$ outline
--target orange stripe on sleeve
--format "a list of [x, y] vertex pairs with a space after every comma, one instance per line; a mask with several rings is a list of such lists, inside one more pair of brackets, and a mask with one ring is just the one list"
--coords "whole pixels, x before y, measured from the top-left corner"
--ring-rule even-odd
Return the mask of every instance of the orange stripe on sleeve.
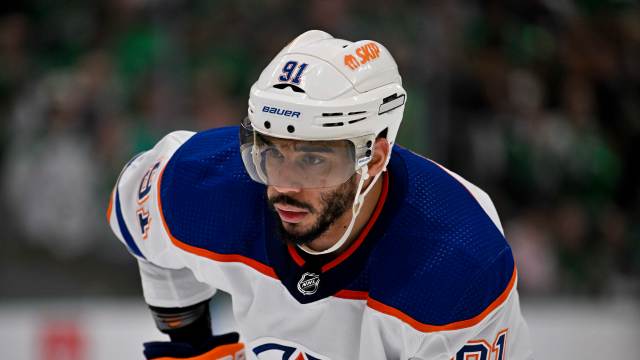
[[174, 245], [185, 251], [220, 262], [235, 262], [242, 263], [252, 268], [265, 275], [273, 278], [277, 278], [275, 271], [270, 267], [254, 259], [237, 254], [222, 254], [187, 244], [174, 237], [171, 232], [164, 218], [161, 197], [161, 185], [164, 171], [168, 162], [166, 163], [158, 177], [157, 186], [157, 201], [161, 222], [167, 234]]
[[180, 248], [188, 252], [220, 262], [237, 262], [242, 263], [262, 273], [263, 274], [273, 278], [277, 278], [275, 272], [272, 268], [253, 259], [237, 254], [222, 254], [189, 245], [180, 241], [174, 237], [170, 235], [170, 237], [173, 243]]
[[486, 309], [476, 316], [469, 319], [442, 325], [432, 325], [423, 323], [416, 320], [405, 313], [397, 309], [382, 303], [374, 299], [369, 297], [367, 301], [367, 306], [382, 313], [398, 318], [420, 332], [431, 332], [453, 330], [458, 330], [474, 326], [481, 322], [485, 318], [498, 307], [505, 302], [512, 290], [515, 284], [517, 276], [517, 272], [515, 264], [510, 282], [505, 289]]
[[106, 213], [107, 222], [108, 222], [109, 224], [112, 213], [114, 197], [115, 192], [115, 188], [114, 188], [111, 193], [109, 201], [108, 206]]

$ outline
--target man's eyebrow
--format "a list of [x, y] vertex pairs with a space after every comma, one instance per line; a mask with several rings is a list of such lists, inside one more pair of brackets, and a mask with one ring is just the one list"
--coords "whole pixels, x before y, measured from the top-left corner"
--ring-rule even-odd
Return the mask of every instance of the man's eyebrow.
[[[311, 152], [316, 152], [331, 153], [336, 152], [334, 148], [330, 146], [321, 144], [316, 144], [305, 142], [301, 142], [295, 141], [293, 147], [294, 151]], [[260, 139], [264, 143], [269, 146], [278, 146], [266, 136], [262, 136], [261, 134], [257, 134]]]
[[298, 151], [309, 152], [317, 152], [332, 153], [334, 152], [334, 148], [324, 145], [317, 145], [305, 143], [302, 143], [298, 145], [294, 145], [294, 150]]
[[257, 135], [261, 141], [270, 146], [273, 146], [273, 142], [268, 139], [267, 138], [266, 136], [262, 136], [262, 135], [258, 133]]

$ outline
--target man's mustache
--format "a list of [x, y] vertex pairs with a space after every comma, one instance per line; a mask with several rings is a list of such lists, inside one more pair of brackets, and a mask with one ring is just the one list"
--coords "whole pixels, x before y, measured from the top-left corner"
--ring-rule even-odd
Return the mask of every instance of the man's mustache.
[[279, 194], [274, 197], [269, 199], [268, 202], [273, 209], [275, 204], [289, 205], [304, 209], [308, 211], [313, 214], [316, 211], [309, 205], [284, 194]]

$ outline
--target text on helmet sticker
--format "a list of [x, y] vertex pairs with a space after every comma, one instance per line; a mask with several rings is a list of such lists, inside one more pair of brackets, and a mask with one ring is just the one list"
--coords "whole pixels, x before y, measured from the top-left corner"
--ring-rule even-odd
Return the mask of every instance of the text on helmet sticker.
[[274, 114], [282, 116], [299, 118], [301, 114], [300, 112], [291, 110], [274, 107], [267, 106], [263, 106], [262, 111], [262, 112], [267, 113]]
[[[309, 65], [306, 63], [299, 63], [296, 61], [288, 61], [284, 66], [282, 70], [282, 74], [278, 77], [279, 81], [285, 82], [289, 82], [294, 84], [299, 85], [300, 83], [301, 76], [305, 69]], [[294, 71], [297, 67], [297, 71], [294, 76]]]
[[353, 54], [349, 54], [345, 55], [344, 60], [344, 64], [350, 68], [350, 69], [354, 70], [368, 62], [379, 58], [380, 50], [376, 43], [370, 42], [360, 47], [355, 50], [355, 54], [359, 58], [356, 58]]

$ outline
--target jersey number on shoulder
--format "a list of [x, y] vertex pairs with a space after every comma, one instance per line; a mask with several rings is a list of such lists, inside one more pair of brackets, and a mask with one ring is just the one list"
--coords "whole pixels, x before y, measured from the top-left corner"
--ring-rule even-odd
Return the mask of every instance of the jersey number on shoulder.
[[143, 239], [147, 239], [150, 226], [151, 218], [146, 203], [149, 197], [153, 182], [153, 176], [160, 166], [160, 161], [157, 161], [150, 169], [146, 171], [140, 182], [137, 201], [139, 206], [137, 214]]
[[492, 345], [483, 339], [470, 341], [456, 353], [455, 360], [506, 360], [505, 352], [506, 346], [507, 329], [499, 331]]

